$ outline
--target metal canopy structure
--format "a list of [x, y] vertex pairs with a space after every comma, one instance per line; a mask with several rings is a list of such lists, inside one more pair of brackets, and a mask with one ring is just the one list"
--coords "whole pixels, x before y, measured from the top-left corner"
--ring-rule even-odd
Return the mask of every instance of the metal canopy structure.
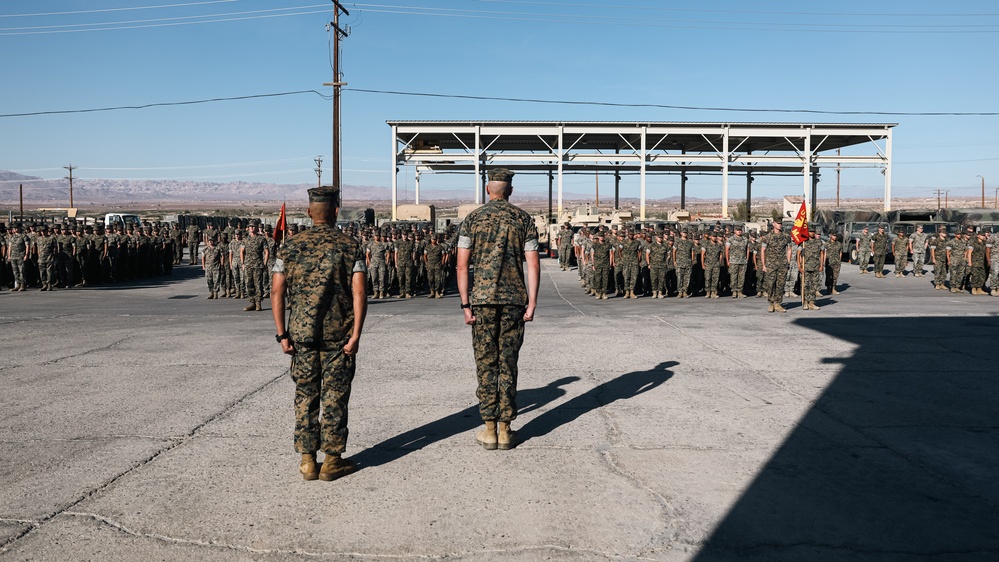
[[[404, 165], [415, 168], [415, 197], [418, 204], [420, 173], [473, 173], [474, 203], [483, 203], [486, 172], [491, 168], [508, 167], [519, 173], [543, 173], [549, 176], [550, 201], [553, 183], [557, 183], [557, 208], [560, 216], [563, 209], [563, 177], [567, 174], [614, 172], [616, 194], [622, 175], [639, 175], [640, 220], [645, 220], [647, 192], [647, 175], [678, 175], [683, 208], [688, 174], [719, 175], [723, 217], [729, 217], [729, 183], [732, 176], [746, 176], [747, 201], [751, 201], [752, 174], [801, 176], [809, 213], [815, 205], [819, 167], [880, 169], [884, 176], [884, 209], [891, 209], [892, 129], [897, 123], [837, 124], [801, 123], [607, 122], [490, 121], [388, 121], [392, 134], [392, 208], [395, 221], [398, 198], [398, 172]], [[841, 154], [842, 149], [852, 147], [857, 154]]]

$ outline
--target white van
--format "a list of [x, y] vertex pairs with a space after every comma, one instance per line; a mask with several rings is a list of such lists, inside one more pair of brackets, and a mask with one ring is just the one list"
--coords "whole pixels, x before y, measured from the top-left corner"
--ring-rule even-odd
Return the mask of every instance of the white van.
[[118, 213], [107, 213], [105, 216], [104, 223], [106, 230], [121, 225], [126, 230], [132, 227], [139, 228], [142, 224], [139, 215]]

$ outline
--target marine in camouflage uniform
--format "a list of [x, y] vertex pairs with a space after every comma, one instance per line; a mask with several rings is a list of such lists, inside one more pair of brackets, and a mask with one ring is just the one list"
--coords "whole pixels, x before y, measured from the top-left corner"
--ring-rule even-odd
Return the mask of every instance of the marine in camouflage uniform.
[[58, 243], [56, 238], [50, 235], [48, 226], [43, 226], [41, 234], [35, 238], [35, 251], [37, 256], [40, 282], [42, 286], [40, 291], [49, 291], [53, 289], [56, 282], [54, 258], [58, 250]]
[[[509, 425], [517, 416], [516, 402], [519, 353], [523, 343], [525, 323], [533, 320], [540, 280], [539, 241], [534, 221], [528, 213], [509, 203], [513, 173], [507, 169], [491, 169], [486, 189], [490, 197], [489, 202], [473, 211], [462, 221], [459, 231], [457, 277], [465, 323], [471, 325], [478, 384], [476, 394], [479, 401], [479, 411], [486, 427], [476, 435], [476, 441], [487, 449], [508, 449], [517, 445], [517, 439]], [[474, 278], [469, 291], [469, 264], [474, 264]], [[525, 285], [524, 264], [526, 260], [527, 280]]]
[[785, 281], [788, 271], [792, 242], [790, 236], [782, 231], [782, 225], [778, 222], [773, 222], [772, 232], [762, 237], [761, 242], [761, 255], [766, 277], [764, 284], [764, 291], [768, 296], [769, 305], [768, 312], [787, 312], [782, 306], [782, 301], [784, 294]]
[[189, 265], [196, 265], [198, 259], [199, 249], [202, 237], [200, 227], [196, 224], [193, 223], [186, 228], [189, 257]]
[[762, 297], [764, 292], [765, 273], [762, 261], [761, 244], [760, 238], [754, 234], [750, 235], [750, 249], [753, 266], [755, 281], [755, 297], [758, 298]]
[[815, 302], [816, 294], [819, 289], [820, 278], [826, 256], [823, 246], [816, 232], [812, 231], [809, 238], [803, 242], [799, 251], [797, 263], [798, 269], [802, 276], [802, 288], [803, 310], [819, 310]]
[[713, 234], [702, 246], [701, 251], [701, 262], [703, 266], [705, 277], [705, 284], [706, 298], [718, 298], [721, 260], [724, 253], [724, 247], [718, 239], [718, 236]]
[[966, 252], [970, 273], [969, 281], [972, 294], [979, 295], [984, 295], [988, 294], [983, 290], [987, 280], [986, 259], [987, 248], [985, 236], [985, 232], [978, 232], [970, 243]]
[[410, 235], [401, 238], [395, 245], [394, 261], [395, 259], [399, 288], [399, 298], [412, 298], [414, 290], [413, 285], [413, 255], [415, 244]]
[[991, 289], [990, 295], [995, 296], [999, 296], [999, 232], [994, 232], [988, 239], [986, 246], [988, 250], [988, 257], [990, 264], [989, 286]]
[[387, 243], [382, 241], [381, 232], [375, 231], [373, 240], [369, 242], [365, 251], [369, 276], [371, 277], [372, 287], [375, 299], [381, 299], [387, 296], [389, 291], [387, 271], [388, 267], [387, 260], [387, 255], [390, 251], [390, 247]]
[[7, 260], [10, 261], [10, 267], [14, 275], [14, 291], [26, 291], [24, 275], [24, 261], [28, 254], [28, 236], [21, 231], [21, 226], [17, 224], [11, 226], [11, 232], [7, 237]]
[[950, 291], [954, 293], [963, 292], [965, 285], [965, 279], [967, 275], [967, 268], [968, 264], [966, 254], [969, 245], [960, 232], [956, 232], [947, 245], [947, 261], [950, 274]]
[[749, 260], [748, 256], [749, 252], [749, 240], [743, 236], [743, 230], [741, 226], [736, 226], [734, 234], [725, 241], [725, 257], [728, 265], [733, 298], [742, 298], [745, 296], [743, 292], [745, 281], [746, 268]]
[[606, 240], [603, 232], [597, 232], [597, 242], [592, 243], [590, 252], [589, 261], [591, 264], [592, 274], [591, 285], [592, 293], [596, 299], [601, 299], [606, 300], [606, 294], [608, 290], [608, 282], [614, 263], [613, 251], [614, 245]]
[[947, 236], [945, 228], [940, 228], [937, 236], [931, 239], [928, 243], [930, 251], [931, 262], [933, 265], [934, 285], [936, 290], [947, 290], [946, 284], [948, 271], [948, 247], [950, 242]]
[[243, 242], [241, 255], [245, 276], [245, 282], [250, 302], [243, 311], [260, 311], [264, 285], [265, 265], [268, 259], [268, 252], [266, 242], [266, 238], [258, 233], [256, 224], [250, 223], [249, 228], [249, 235]]
[[429, 291], [429, 298], [443, 298], [443, 290], [444, 266], [446, 258], [445, 250], [435, 235], [431, 235], [430, 244], [426, 246], [422, 258], [426, 268]]
[[826, 263], [828, 267], [826, 276], [827, 284], [830, 294], [835, 295], [839, 294], [836, 288], [842, 264], [843, 245], [839, 238], [838, 233], [833, 232], [825, 246]]
[[222, 277], [223, 253], [222, 249], [216, 245], [214, 237], [207, 239], [207, 245], [203, 252], [201, 257], [203, 271], [204, 269], [209, 292], [207, 299], [219, 299], [218, 294], [221, 288]]
[[650, 245], [646, 251], [646, 260], [649, 265], [651, 282], [651, 286], [653, 293], [653, 298], [663, 298], [667, 295], [666, 282], [667, 261], [671, 258], [671, 247], [663, 241], [663, 234], [660, 232], [656, 234], [655, 241]]
[[573, 233], [570, 224], [566, 223], [562, 227], [559, 232], [557, 240], [557, 247], [559, 263], [560, 268], [564, 271], [568, 271], [571, 263], [571, 257], [573, 250]]
[[869, 273], [868, 268], [872, 250], [872, 236], [869, 232], [868, 228], [864, 227], [856, 242], [856, 248], [861, 275]]
[[691, 274], [693, 262], [693, 251], [694, 245], [688, 237], [688, 232], [685, 230], [681, 232], [681, 237], [676, 241], [673, 251], [673, 261], [676, 266], [678, 298], [687, 298], [691, 279]]
[[615, 253], [615, 265], [619, 265], [621, 269], [624, 295], [624, 298], [638, 298], [634, 292], [638, 278], [639, 268], [639, 257], [641, 253], [640, 244], [634, 237], [634, 234], [629, 232], [626, 237], [620, 241], [619, 250], [620, 257]]
[[[284, 352], [292, 355], [290, 374], [296, 386], [294, 402], [295, 418], [294, 449], [302, 455], [300, 472], [305, 480], [334, 480], [355, 470], [355, 465], [343, 457], [348, 437], [348, 404], [356, 368], [355, 358], [366, 314], [366, 268], [364, 255], [358, 243], [335, 227], [338, 190], [325, 187], [309, 189], [309, 215], [315, 224], [312, 228], [285, 240], [279, 249], [273, 268], [272, 295], [271, 299], [278, 340]], [[322, 468], [317, 470], [315, 454], [318, 450], [326, 453]], [[285, 326], [286, 298], [289, 315]]]
[[225, 261], [225, 266], [230, 269], [229, 277], [230, 283], [228, 286], [227, 296], [231, 298], [245, 298], [246, 291], [245, 286], [245, 282], [241, 260], [241, 251], [243, 244], [243, 239], [244, 235], [242, 230], [237, 229], [234, 232], [232, 240], [228, 243]]
[[885, 227], [879, 224], [878, 231], [872, 237], [872, 249], [873, 255], [875, 276], [879, 278], [884, 278], [884, 266], [890, 241], [889, 235], [885, 231]]
[[928, 237], [922, 225], [917, 225], [916, 230], [909, 238], [909, 252], [911, 253], [913, 265], [913, 272], [915, 277], [924, 277], [924, 264], [926, 252]]
[[905, 235], [903, 230], [899, 229], [896, 236], [892, 241], [892, 250], [894, 262], [894, 272], [896, 277], [903, 277], [908, 260], [908, 254], [910, 241]]

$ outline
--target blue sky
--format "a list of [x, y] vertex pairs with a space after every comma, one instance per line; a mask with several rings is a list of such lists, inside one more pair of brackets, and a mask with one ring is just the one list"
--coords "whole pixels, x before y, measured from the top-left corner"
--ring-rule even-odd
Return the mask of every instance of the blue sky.
[[[999, 51], [999, 4], [983, 1], [941, 3], [920, 1], [808, 3], [804, 2], [527, 0], [386, 0], [344, 4], [351, 13], [340, 21], [352, 29], [343, 46], [343, 173], [345, 185], [390, 185], [390, 130], [385, 120], [428, 119], [506, 120], [895, 122], [894, 193], [898, 196], [930, 196], [935, 188], [949, 189], [952, 197], [980, 195], [983, 175], [990, 201], [999, 185], [998, 116], [851, 116], [703, 111], [482, 101], [361, 93], [348, 88], [481, 96], [716, 107], [891, 112], [998, 112], [995, 53]], [[326, 23], [332, 20], [332, 3], [306, 0], [6, 0], [0, 4], [0, 114], [88, 109], [314, 90], [328, 94], [331, 71]], [[329, 176], [331, 103], [315, 93], [133, 110], [0, 118], [0, 169], [59, 179], [71, 162], [78, 177], [298, 183], [315, 182], [313, 157], [322, 154]], [[850, 171], [842, 179], [844, 195], [878, 197], [884, 186], [877, 171]], [[774, 195], [800, 192], [801, 179], [759, 178], [753, 194]], [[469, 177], [424, 177], [423, 187], [451, 188], [471, 181]], [[718, 196], [718, 177], [692, 180], [693, 195]], [[675, 177], [650, 182], [650, 196], [677, 194]], [[593, 178], [575, 177], [566, 181], [567, 191], [590, 191]], [[824, 172], [819, 197], [834, 195], [834, 173]], [[637, 179], [624, 186], [624, 196], [637, 194]], [[401, 185], [412, 184], [411, 174], [400, 174]]]

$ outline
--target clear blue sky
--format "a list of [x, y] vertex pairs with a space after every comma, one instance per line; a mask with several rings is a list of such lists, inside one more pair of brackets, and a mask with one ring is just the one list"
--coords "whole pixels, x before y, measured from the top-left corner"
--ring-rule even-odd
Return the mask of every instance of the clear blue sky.
[[[343, 47], [342, 67], [348, 88], [483, 96], [716, 107], [892, 112], [999, 112], [995, 55], [999, 50], [999, 5], [994, 2], [844, 1], [834, 3], [634, 0], [611, 2], [591, 0], [386, 0], [344, 4], [351, 13], [340, 21], [352, 30]], [[332, 3], [284, 0], [6, 0], [0, 4], [0, 114], [77, 110], [312, 90], [330, 94], [321, 84], [332, 79], [326, 23], [332, 19]], [[331, 103], [315, 93], [134, 110], [0, 118], [0, 168], [48, 178], [61, 178], [71, 162], [78, 177], [286, 183], [313, 183], [314, 156], [322, 154], [329, 175]], [[990, 201], [999, 182], [998, 116], [851, 116], [670, 110], [463, 100], [343, 92], [344, 184], [389, 186], [390, 132], [386, 119], [698, 121], [895, 122], [894, 193], [898, 196], [930, 195], [934, 188], [950, 189], [951, 196], [980, 194], [980, 175], [984, 176]], [[850, 171], [843, 176], [844, 194], [880, 196], [883, 182], [876, 172]], [[802, 182], [762, 178], [753, 185], [755, 195], [797, 193]], [[567, 190], [587, 191], [593, 179], [576, 176], [567, 182]], [[819, 191], [823, 198], [834, 193], [834, 173], [826, 171]], [[666, 179], [650, 195], [673, 195], [675, 179]], [[450, 177], [431, 180], [436, 188], [471, 179]], [[715, 197], [717, 177], [697, 180]]]

